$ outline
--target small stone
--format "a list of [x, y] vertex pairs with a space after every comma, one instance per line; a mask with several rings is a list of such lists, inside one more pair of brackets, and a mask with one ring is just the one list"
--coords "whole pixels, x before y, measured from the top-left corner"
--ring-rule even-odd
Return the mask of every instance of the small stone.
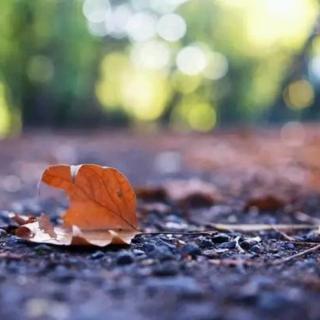
[[262, 310], [270, 312], [277, 312], [282, 309], [293, 305], [292, 301], [288, 298], [286, 294], [274, 292], [265, 292], [261, 294], [259, 298], [258, 305]]
[[154, 245], [150, 243], [146, 243], [144, 244], [143, 245], [143, 250], [147, 253], [149, 253], [155, 250], [155, 245]]
[[236, 248], [236, 242], [234, 241], [228, 241], [230, 242], [225, 242], [220, 244], [219, 247], [221, 249], [232, 249]]
[[294, 250], [295, 248], [295, 244], [293, 243], [286, 243], [283, 245], [284, 249], [290, 250]]
[[320, 235], [319, 233], [314, 231], [310, 231], [305, 237], [305, 238], [307, 241], [316, 242], [320, 241]]
[[12, 223], [11, 219], [9, 217], [9, 212], [4, 210], [1, 210], [0, 213], [0, 227], [5, 227], [9, 225], [11, 224], [9, 223]]
[[195, 299], [203, 297], [204, 293], [203, 290], [198, 283], [193, 278], [185, 276], [177, 276], [175, 277], [171, 277], [159, 279], [156, 278], [148, 280], [146, 287], [150, 294], [160, 293], [165, 294], [173, 294], [183, 299]]
[[154, 267], [152, 270], [153, 275], [158, 276], [173, 276], [179, 273], [179, 268], [177, 264], [176, 263], [168, 262], [164, 262]]
[[229, 241], [230, 239], [230, 238], [227, 234], [223, 233], [219, 233], [219, 234], [212, 236], [212, 239], [211, 237], [212, 242], [217, 243], [224, 243]]
[[54, 271], [53, 274], [54, 279], [57, 281], [62, 283], [69, 282], [75, 279], [75, 274], [73, 273], [64, 266], [60, 265], [58, 265]]
[[210, 258], [217, 258], [219, 256], [217, 251], [214, 249], [210, 249], [212, 250], [204, 250], [202, 253], [202, 255], [207, 257]]
[[259, 243], [262, 240], [258, 241], [258, 239], [252, 238], [247, 238], [249, 239], [245, 239], [241, 241], [240, 241], [239, 245], [240, 243], [241, 248], [245, 249], [243, 250], [248, 250], [253, 246]]
[[93, 260], [102, 259], [100, 258], [104, 257], [104, 253], [101, 251], [98, 251], [94, 252], [94, 253], [90, 255], [90, 258]]
[[174, 255], [171, 250], [167, 245], [162, 244], [157, 246], [156, 246], [154, 250], [151, 253], [150, 251], [150, 256], [153, 258], [158, 259], [161, 261], [169, 260], [174, 259]]
[[0, 237], [4, 237], [3, 236], [7, 235], [7, 232], [3, 229], [0, 228]]
[[126, 265], [130, 264], [134, 262], [134, 256], [129, 252], [120, 252], [118, 256], [116, 261], [118, 265]]
[[250, 248], [250, 252], [251, 251], [255, 253], [261, 253], [263, 251], [262, 247], [258, 244], [255, 245]]
[[136, 256], [144, 256], [145, 254], [146, 253], [142, 250], [138, 249], [134, 249], [133, 252]]
[[40, 244], [35, 247], [35, 251], [39, 254], [43, 254], [49, 252], [53, 251], [52, 250], [52, 249], [53, 248], [48, 245], [44, 244]]
[[205, 249], [212, 249], [213, 245], [213, 242], [209, 239], [205, 237], [200, 237], [198, 241], [198, 244], [200, 248]]
[[200, 250], [199, 246], [194, 243], [189, 243], [191, 244], [187, 244], [181, 248], [181, 251], [182, 255], [189, 255], [193, 257], [197, 257], [196, 256], [201, 254], [201, 250]]

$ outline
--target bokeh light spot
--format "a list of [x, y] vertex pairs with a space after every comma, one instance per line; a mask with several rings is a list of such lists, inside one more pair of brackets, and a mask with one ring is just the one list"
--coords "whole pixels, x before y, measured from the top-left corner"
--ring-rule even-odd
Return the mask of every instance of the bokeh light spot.
[[167, 74], [162, 71], [139, 68], [132, 64], [126, 55], [115, 51], [114, 53], [106, 55], [101, 66], [101, 77], [96, 86], [96, 94], [98, 99], [105, 108], [115, 110], [120, 108], [133, 119], [145, 121], [155, 120], [161, 116], [167, 104], [168, 99], [170, 95], [170, 89], [167, 78]]
[[0, 138], [4, 137], [10, 133], [11, 117], [10, 109], [6, 99], [5, 91], [5, 87], [3, 83], [0, 82]]
[[214, 109], [207, 103], [198, 103], [193, 106], [190, 110], [188, 114], [188, 120], [191, 128], [195, 130], [205, 132], [209, 131], [215, 126], [216, 120], [216, 113]]
[[110, 4], [108, 0], [85, 0], [82, 7], [83, 13], [87, 20], [93, 23], [96, 23], [103, 22], [107, 13], [110, 9]]
[[144, 68], [153, 69], [162, 69], [168, 66], [170, 58], [170, 49], [166, 43], [159, 41], [150, 41], [145, 43], [139, 44], [134, 45], [131, 51], [130, 57], [132, 61], [136, 66]]
[[186, 24], [184, 19], [179, 15], [173, 13], [171, 14], [167, 14], [162, 16], [159, 20], [157, 24], [157, 32], [159, 36], [165, 40], [170, 42], [174, 42], [179, 40], [185, 35], [186, 31]]
[[171, 121], [174, 127], [185, 130], [190, 130], [190, 129], [201, 132], [207, 132], [211, 130], [215, 127], [217, 119], [216, 110], [208, 102], [202, 101], [198, 98], [194, 96], [190, 96], [189, 98], [185, 98], [177, 107], [172, 115]]
[[193, 45], [194, 46], [189, 46], [185, 47], [179, 51], [176, 59], [176, 63], [178, 68], [181, 72], [186, 74], [189, 75], [196, 75], [202, 72], [207, 67], [208, 63], [207, 58], [204, 52], [200, 47]]
[[204, 72], [205, 77], [212, 80], [217, 80], [225, 76], [228, 70], [228, 62], [225, 56], [220, 53], [216, 52], [211, 52], [208, 57], [208, 63], [206, 68]]
[[311, 105], [314, 101], [314, 90], [311, 84], [306, 80], [299, 80], [292, 83], [285, 89], [284, 94], [284, 99], [288, 107], [292, 108], [297, 110], [305, 108]]
[[140, 12], [135, 14], [130, 17], [126, 26], [126, 29], [129, 37], [132, 41], [141, 42], [146, 41], [151, 39], [155, 36], [156, 32], [156, 19], [154, 15], [144, 12]]

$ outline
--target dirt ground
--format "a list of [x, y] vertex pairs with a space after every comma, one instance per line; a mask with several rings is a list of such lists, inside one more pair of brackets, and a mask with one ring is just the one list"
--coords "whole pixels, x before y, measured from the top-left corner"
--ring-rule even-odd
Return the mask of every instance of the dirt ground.
[[[205, 320], [218, 319], [239, 320], [262, 319], [320, 319], [320, 270], [319, 263], [320, 241], [320, 128], [290, 124], [281, 129], [228, 131], [207, 135], [143, 132], [59, 132], [39, 131], [27, 133], [21, 137], [0, 141], [0, 319], [12, 320], [21, 319], [83, 320], [102, 319], [157, 319]], [[128, 176], [137, 190], [140, 227], [145, 233], [138, 235], [130, 246], [101, 248], [61, 247], [29, 243], [16, 237], [7, 212], [12, 212], [39, 215], [44, 212], [56, 221], [65, 207], [63, 200], [47, 196], [46, 191], [37, 198], [37, 183], [43, 169], [50, 163], [94, 163], [116, 167]]]

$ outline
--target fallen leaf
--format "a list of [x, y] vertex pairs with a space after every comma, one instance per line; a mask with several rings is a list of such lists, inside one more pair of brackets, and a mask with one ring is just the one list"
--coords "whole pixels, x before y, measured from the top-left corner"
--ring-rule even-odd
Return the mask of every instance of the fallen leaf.
[[167, 202], [167, 195], [166, 191], [162, 186], [158, 187], [148, 186], [150, 187], [136, 188], [135, 190], [137, 197], [137, 198], [147, 202]]
[[186, 208], [210, 207], [216, 202], [220, 200], [221, 196], [216, 188], [213, 184], [202, 181], [198, 179], [191, 179], [189, 180], [172, 180], [165, 182], [162, 186], [154, 187], [142, 188], [136, 189], [137, 197], [147, 202], [164, 202], [171, 201], [181, 207]]
[[173, 180], [166, 183], [164, 187], [167, 193], [169, 198], [180, 206], [186, 208], [193, 207], [191, 208], [204, 207], [209, 207], [221, 199], [219, 192], [213, 184], [202, 181], [198, 179], [191, 179], [189, 180]]
[[43, 215], [41, 217], [28, 219], [15, 215], [14, 218], [21, 225], [17, 228], [16, 233], [19, 237], [33, 242], [54, 244], [59, 245], [88, 245], [105, 246], [111, 244], [129, 244], [135, 235], [139, 233], [136, 214], [136, 203], [135, 194], [130, 184], [124, 175], [114, 168], [100, 166], [92, 164], [85, 164], [78, 166], [61, 165], [49, 166], [42, 174], [41, 181], [51, 186], [64, 190], [69, 198], [69, 207], [62, 217], [64, 224], [61, 226], [54, 226], [49, 219], [49, 218]]
[[291, 201], [287, 201], [282, 197], [271, 194], [263, 194], [265, 195], [261, 195], [255, 196], [247, 200], [247, 202], [245, 206], [245, 210], [246, 210], [253, 207], [259, 208], [257, 209], [264, 211], [271, 210], [275, 210], [283, 208], [284, 206], [290, 202]]

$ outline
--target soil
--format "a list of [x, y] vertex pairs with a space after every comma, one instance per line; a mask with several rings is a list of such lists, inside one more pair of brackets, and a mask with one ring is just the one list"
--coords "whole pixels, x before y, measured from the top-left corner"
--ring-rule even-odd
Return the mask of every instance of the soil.
[[[312, 127], [295, 126], [288, 128], [253, 131], [235, 130], [207, 135], [143, 132], [63, 132], [57, 133], [38, 131], [0, 142], [0, 202], [2, 210], [0, 216], [0, 319], [14, 320], [19, 319], [87, 320], [98, 319], [157, 319], [205, 320], [218, 319], [239, 320], [262, 319], [320, 319], [320, 305], [319, 229], [320, 215], [320, 130]], [[43, 169], [51, 163], [95, 163], [116, 167], [126, 174], [138, 191], [138, 215], [142, 234], [137, 236], [130, 246], [101, 248], [91, 247], [61, 247], [30, 243], [15, 237], [12, 222], [8, 219], [8, 211], [38, 215], [44, 212], [54, 220], [58, 219], [66, 204], [52, 197], [37, 197], [37, 183]], [[168, 180], [176, 184], [173, 197], [167, 185]], [[198, 191], [190, 191], [189, 184], [197, 184]], [[255, 230], [247, 230], [249, 225]]]

